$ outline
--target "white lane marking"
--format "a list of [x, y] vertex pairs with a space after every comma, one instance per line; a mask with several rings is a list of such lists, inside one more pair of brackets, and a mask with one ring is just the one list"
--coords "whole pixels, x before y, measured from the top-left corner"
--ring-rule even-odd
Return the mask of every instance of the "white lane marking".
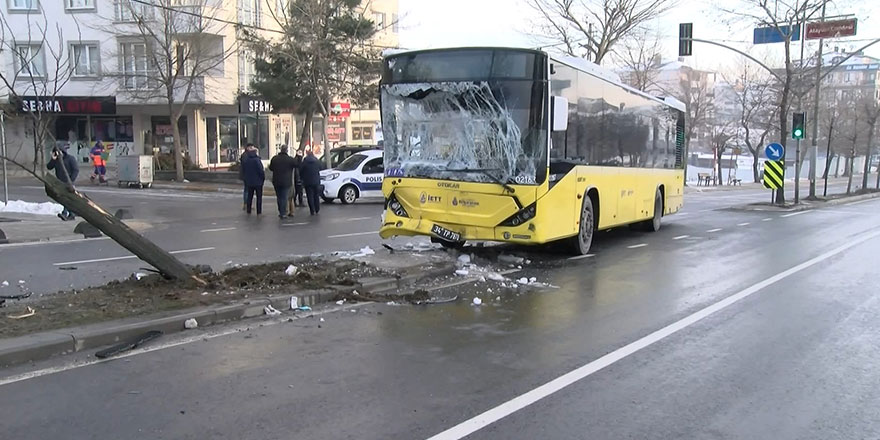
[[234, 227], [225, 227], [227, 228], [222, 228], [206, 229], [199, 231], [204, 233], [209, 232], [218, 232], [235, 230], [238, 228]]
[[737, 226], [747, 226], [751, 224], [748, 222], [745, 222], [737, 224]]
[[309, 224], [310, 223], [305, 222], [301, 222], [299, 223], [282, 223], [282, 226], [286, 227], [293, 226], [301, 226]]
[[378, 231], [370, 231], [368, 232], [353, 233], [334, 235], [328, 236], [328, 238], [341, 238], [357, 236], [372, 235], [377, 234], [380, 232]]
[[764, 222], [772, 221], [774, 219], [770, 218], [765, 218], [761, 220]]
[[712, 233], [717, 232], [723, 230], [722, 228], [716, 228], [705, 231], [708, 233]]
[[646, 243], [642, 243], [640, 244], [628, 246], [629, 249], [632, 249], [639, 248], [647, 246], [647, 244]]
[[[124, 260], [129, 259], [133, 259], [138, 258], [134, 255], [130, 255], [128, 256], [112, 257], [106, 258], [86, 260], [74, 261], [67, 262], [53, 263], [53, 266], [58, 266], [82, 264], [91, 263], [113, 261]], [[214, 247], [208, 247], [204, 248], [200, 248], [172, 251], [168, 253], [172, 254], [179, 254], [200, 252], [214, 250]]]
[[7, 248], [22, 247], [43, 245], [64, 244], [77, 243], [93, 241], [98, 241], [111, 239], [109, 237], [103, 236], [104, 237], [92, 238], [73, 239], [67, 240], [41, 241], [30, 242], [16, 243], [0, 244], [0, 248]]
[[377, 217], [354, 217], [356, 218], [351, 218], [344, 220], [347, 221], [359, 221], [372, 219]]
[[785, 214], [780, 216], [781, 218], [785, 218], [795, 216], [812, 212], [812, 210], [801, 210], [803, 211], [793, 212], [795, 213]]
[[674, 237], [673, 236], [673, 240], [679, 240], [690, 237], [688, 236], [690, 235], [682, 235]]
[[243, 320], [240, 324], [214, 331], [210, 327], [203, 332], [197, 331], [192, 335], [170, 342], [151, 344], [145, 347], [121, 354], [108, 359], [93, 359], [85, 361], [75, 361], [65, 365], [36, 370], [0, 379], [0, 387], [14, 383], [106, 362], [179, 346], [195, 342], [212, 339], [233, 334], [256, 329], [258, 325], [264, 327], [288, 322], [289, 319], [298, 320], [315, 316], [319, 316], [343, 310], [358, 308], [375, 303], [364, 302], [356, 304], [347, 304], [305, 314], [284, 314], [277, 318], [266, 320]]
[[593, 374], [678, 332], [689, 327], [706, 318], [776, 283], [860, 244], [880, 236], [880, 229], [829, 251], [763, 280], [652, 333], [613, 351], [599, 358], [484, 412], [429, 438], [428, 440], [459, 440], [514, 413], [527, 407]]
[[877, 198], [872, 198], [864, 200], [848, 203], [847, 203], [842, 206], [848, 206], [857, 205], [859, 204], [877, 200]]
[[591, 257], [592, 257], [596, 254], [584, 254], [586, 255], [582, 255], [570, 257], [569, 256], [568, 260], [576, 260], [583, 259]]

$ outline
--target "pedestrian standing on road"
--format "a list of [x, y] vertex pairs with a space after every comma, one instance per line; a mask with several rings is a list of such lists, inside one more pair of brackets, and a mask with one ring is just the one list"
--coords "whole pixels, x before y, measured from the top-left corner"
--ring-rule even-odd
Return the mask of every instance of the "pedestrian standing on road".
[[254, 196], [256, 196], [256, 215], [262, 215], [262, 201], [263, 187], [265, 180], [265, 171], [261, 160], [256, 149], [248, 149], [242, 164], [244, 182], [247, 188], [247, 195], [246, 210], [247, 214], [251, 214], [252, 210]]
[[[48, 170], [54, 170], [57, 178], [68, 186], [72, 187], [78, 175], [79, 171], [77, 160], [72, 156], [68, 154], [68, 144], [60, 148], [54, 148], [51, 154], [51, 159], [47, 165]], [[62, 212], [57, 215], [62, 221], [75, 220], [75, 216], [71, 211], [64, 207]]]
[[102, 184], [108, 183], [105, 178], [106, 170], [106, 158], [107, 150], [101, 140], [97, 140], [96, 144], [90, 151], [90, 155], [94, 168], [93, 174], [89, 179], [94, 183], [97, 178], [99, 183]]
[[311, 216], [319, 213], [320, 209], [320, 172], [321, 168], [320, 163], [315, 156], [313, 151], [308, 151], [306, 156], [303, 160], [300, 171]]
[[291, 195], [291, 206], [296, 206], [303, 207], [303, 186], [301, 174], [301, 169], [303, 158], [303, 149], [297, 150], [294, 158], [295, 162], [294, 177], [294, 191]]
[[290, 195], [292, 190], [293, 184], [294, 171], [296, 167], [295, 159], [289, 156], [287, 145], [282, 145], [279, 153], [271, 159], [269, 166], [270, 171], [272, 171], [272, 182], [276, 195], [277, 203], [279, 214], [279, 218], [289, 217], [293, 217], [293, 209], [289, 205]]
[[244, 172], [244, 168], [243, 164], [248, 152], [256, 149], [253, 143], [248, 143], [243, 154], [241, 154], [238, 160], [239, 164], [239, 180], [242, 181], [243, 189], [243, 201], [242, 210], [245, 211], [247, 210], [248, 195], [248, 187], [245, 181]]

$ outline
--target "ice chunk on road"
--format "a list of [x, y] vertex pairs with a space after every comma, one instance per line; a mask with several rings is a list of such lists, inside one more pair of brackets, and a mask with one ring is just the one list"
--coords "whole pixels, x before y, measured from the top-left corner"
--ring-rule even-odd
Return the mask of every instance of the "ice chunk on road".
[[479, 306], [483, 303], [482, 302], [481, 298], [478, 297], [474, 297], [473, 300], [473, 305], [478, 306]]
[[471, 263], [471, 256], [466, 254], [465, 254], [458, 256], [457, 262], [460, 267], [462, 267], [467, 265]]
[[523, 277], [518, 280], [518, 281], [520, 284], [525, 285], [529, 284], [529, 279], [525, 277]]
[[495, 272], [491, 272], [486, 275], [489, 280], [494, 281], [498, 281], [500, 282], [505, 280], [505, 277], [499, 273]]
[[535, 283], [537, 282], [537, 278], [536, 277], [532, 277], [530, 278], [529, 279], [529, 283]]
[[291, 276], [295, 275], [298, 271], [298, 267], [294, 265], [290, 265], [286, 268], [285, 273], [286, 275]]
[[281, 312], [276, 309], [271, 305], [268, 305], [264, 307], [264, 314], [270, 316], [277, 316], [282, 314]]
[[343, 300], [340, 300], [336, 301], [336, 305], [343, 305], [345, 302], [344, 298]]
[[145, 277], [147, 276], [147, 274], [139, 272], [138, 272], [134, 274], [134, 277], [137, 279], [135, 280], [140, 280]]
[[455, 271], [455, 274], [461, 276], [467, 276], [469, 275], [469, 271], [465, 269], [459, 269]]
[[4, 280], [1, 284], [0, 282], [0, 286], [4, 287], [8, 287], [9, 286], [9, 282]]
[[187, 319], [184, 323], [184, 328], [187, 329], [194, 329], [198, 327], [198, 323], [196, 319], [194, 318], [189, 318], [191, 319]]

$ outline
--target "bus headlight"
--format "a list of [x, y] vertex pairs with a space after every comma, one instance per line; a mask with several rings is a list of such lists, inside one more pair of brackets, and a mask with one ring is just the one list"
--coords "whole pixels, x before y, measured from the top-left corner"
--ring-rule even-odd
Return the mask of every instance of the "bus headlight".
[[402, 204], [397, 200], [396, 196], [392, 193], [386, 202], [386, 208], [391, 210], [396, 216], [401, 217], [407, 217], [408, 219], [408, 214]]
[[535, 217], [536, 213], [536, 203], [533, 203], [515, 214], [498, 225], [503, 226], [514, 227], [519, 226], [523, 224], [529, 220]]

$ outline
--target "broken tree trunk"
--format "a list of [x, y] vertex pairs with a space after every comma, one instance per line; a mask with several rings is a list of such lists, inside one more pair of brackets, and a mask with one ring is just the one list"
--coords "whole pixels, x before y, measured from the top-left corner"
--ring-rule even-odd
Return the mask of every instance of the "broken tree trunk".
[[175, 257], [129, 227], [119, 219], [104, 210], [84, 195], [50, 175], [45, 175], [43, 179], [46, 192], [48, 196], [81, 217], [142, 260], [153, 266], [163, 275], [169, 278], [180, 280], [192, 280], [204, 285], [204, 282], [193, 274], [189, 267]]

